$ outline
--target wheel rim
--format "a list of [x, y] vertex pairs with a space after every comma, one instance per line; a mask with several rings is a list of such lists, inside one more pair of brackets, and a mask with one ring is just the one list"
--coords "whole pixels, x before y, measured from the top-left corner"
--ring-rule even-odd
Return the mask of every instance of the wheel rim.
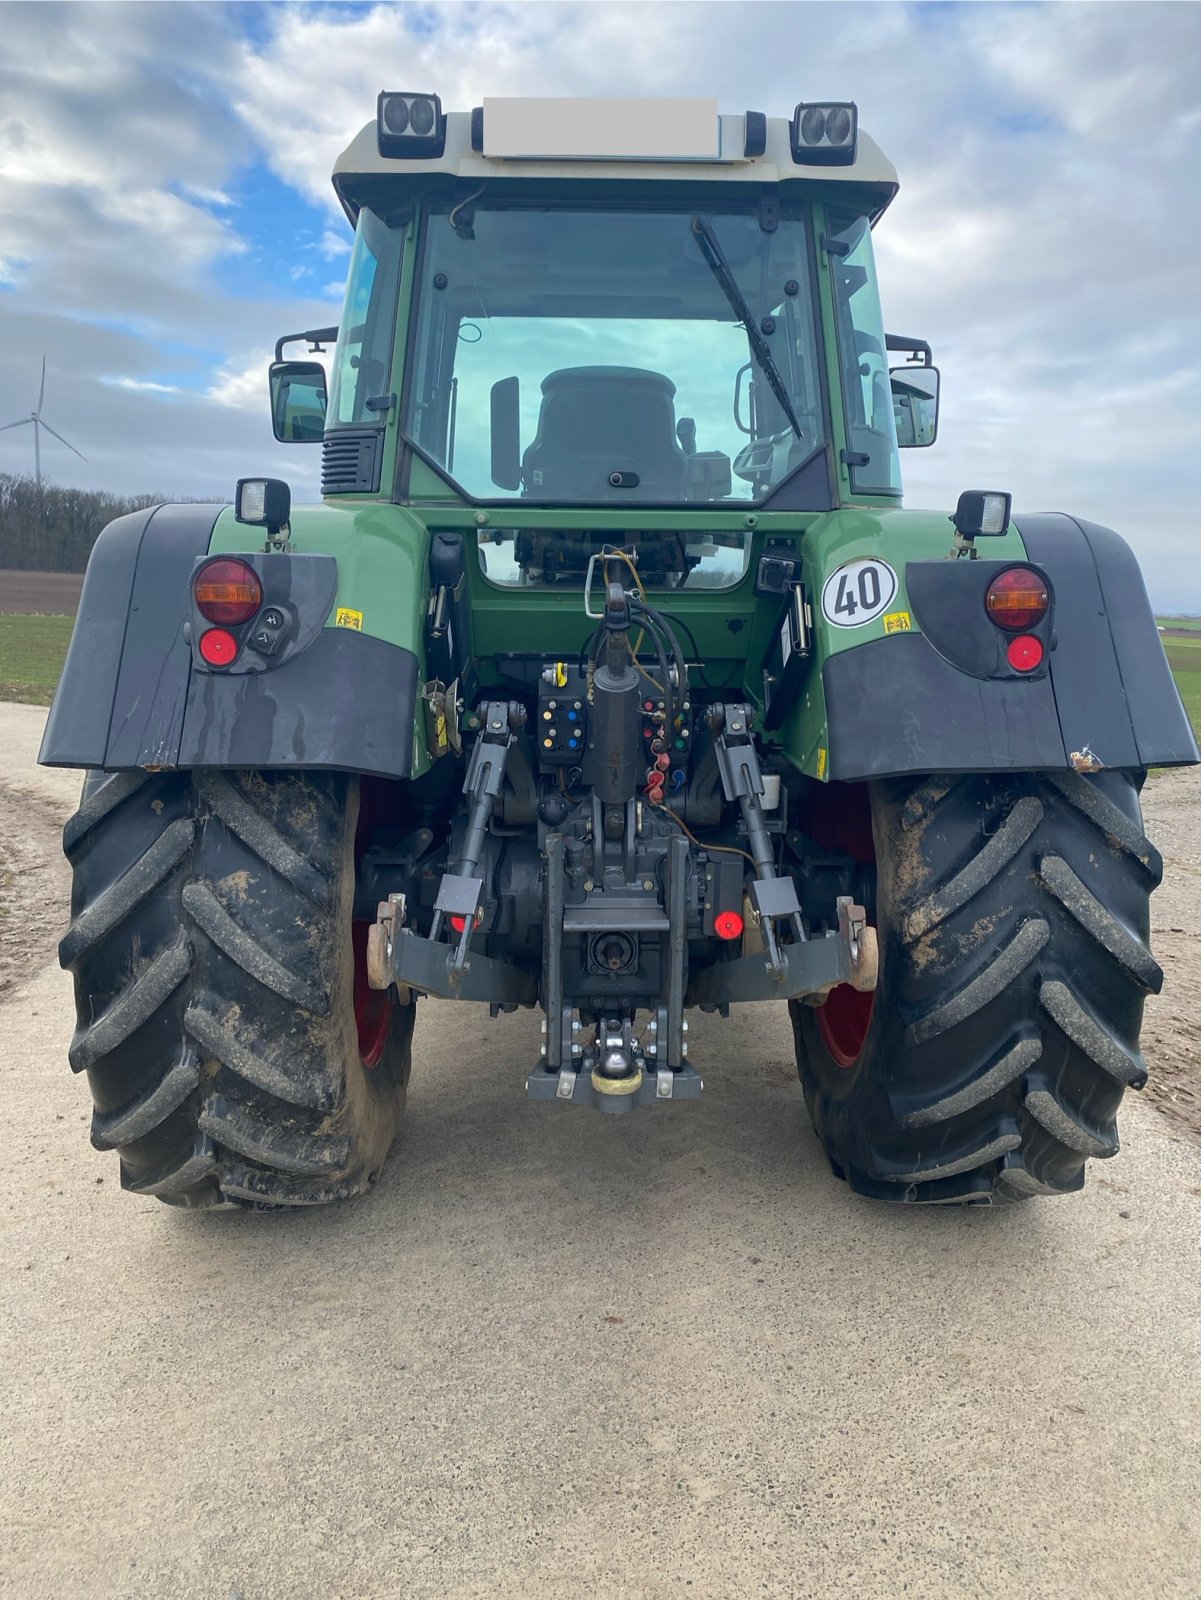
[[823, 1005], [817, 1009], [818, 1026], [826, 1049], [838, 1066], [845, 1069], [854, 1066], [862, 1051], [869, 1029], [874, 1006], [874, 992], [862, 993], [843, 983], [834, 988]]
[[392, 991], [379, 991], [370, 986], [367, 974], [367, 942], [370, 923], [354, 922], [351, 927], [354, 952], [354, 1007], [360, 1057], [365, 1068], [374, 1068], [380, 1061], [391, 1029], [393, 1008]]
[[[820, 791], [806, 820], [806, 831], [822, 846], [847, 852], [856, 862], [874, 865], [876, 858], [869, 792], [866, 784], [829, 784]], [[833, 1062], [843, 1070], [854, 1067], [862, 1053], [869, 1032], [874, 1008], [875, 992], [861, 992], [844, 983], [831, 990], [824, 1004], [815, 1010], [819, 1034]]]
[[[373, 1069], [380, 1063], [391, 1031], [395, 1004], [393, 989], [377, 990], [370, 985], [367, 969], [367, 943], [371, 924], [366, 921], [353, 921], [351, 930], [353, 954], [353, 1000], [360, 1058], [365, 1069]], [[359, 809], [354, 848], [356, 875], [374, 830], [388, 819], [388, 796], [386, 788], [380, 781], [362, 778], [360, 782]]]

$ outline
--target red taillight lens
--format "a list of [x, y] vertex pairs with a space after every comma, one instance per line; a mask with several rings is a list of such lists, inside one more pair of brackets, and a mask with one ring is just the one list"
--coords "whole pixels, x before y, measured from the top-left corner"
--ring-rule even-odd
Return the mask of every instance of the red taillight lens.
[[199, 611], [210, 622], [228, 625], [238, 625], [249, 621], [258, 611], [262, 603], [262, 589], [257, 575], [249, 565], [239, 560], [221, 558], [208, 563], [197, 574], [194, 581], [194, 597]]
[[234, 636], [223, 628], [208, 629], [200, 638], [198, 646], [200, 655], [205, 662], [214, 666], [225, 666], [231, 663], [237, 655], [238, 645]]
[[732, 941], [741, 937], [744, 929], [744, 918], [736, 911], [725, 911], [717, 914], [714, 919], [714, 930], [718, 937], [727, 941]]
[[1036, 625], [1046, 613], [1050, 601], [1045, 580], [1028, 568], [1014, 567], [1003, 572], [991, 582], [986, 593], [986, 613], [996, 625], [1013, 632], [1024, 631]]
[[1029, 635], [1023, 635], [1011, 640], [1007, 648], [1007, 657], [1011, 666], [1019, 671], [1028, 672], [1037, 668], [1043, 660], [1045, 650], [1039, 638]]

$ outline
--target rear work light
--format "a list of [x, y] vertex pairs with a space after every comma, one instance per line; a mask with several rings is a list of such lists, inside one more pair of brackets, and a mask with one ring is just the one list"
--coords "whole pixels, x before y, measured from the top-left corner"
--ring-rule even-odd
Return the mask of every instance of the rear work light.
[[213, 623], [236, 626], [249, 621], [258, 611], [262, 603], [262, 589], [257, 573], [246, 563], [236, 559], [220, 558], [206, 564], [196, 575], [193, 586], [194, 599], [202, 617]]
[[377, 102], [377, 142], [379, 153], [384, 158], [439, 158], [445, 153], [446, 121], [439, 96], [419, 93], [384, 91], [379, 94]]
[[838, 103], [801, 103], [796, 107], [790, 127], [790, 139], [794, 163], [817, 165], [851, 165], [855, 162], [857, 142], [857, 108], [853, 102]]
[[1037, 625], [1047, 612], [1049, 604], [1048, 588], [1045, 580], [1029, 568], [1013, 567], [1002, 572], [991, 582], [986, 592], [985, 607], [990, 620], [1003, 629], [1014, 633], [1023, 632]]

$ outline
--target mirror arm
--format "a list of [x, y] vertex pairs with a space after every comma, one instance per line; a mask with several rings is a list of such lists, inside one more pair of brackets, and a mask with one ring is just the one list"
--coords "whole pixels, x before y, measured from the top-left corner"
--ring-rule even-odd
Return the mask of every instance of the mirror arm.
[[275, 359], [277, 363], [284, 361], [283, 350], [285, 345], [292, 342], [305, 341], [310, 343], [312, 353], [320, 350], [324, 344], [336, 342], [339, 329], [335, 327], [304, 331], [281, 336], [277, 341], [275, 347]]
[[925, 341], [898, 335], [886, 334], [885, 339], [886, 350], [895, 353], [908, 353], [913, 357], [919, 355], [924, 356], [923, 366], [931, 367], [933, 363], [931, 346]]

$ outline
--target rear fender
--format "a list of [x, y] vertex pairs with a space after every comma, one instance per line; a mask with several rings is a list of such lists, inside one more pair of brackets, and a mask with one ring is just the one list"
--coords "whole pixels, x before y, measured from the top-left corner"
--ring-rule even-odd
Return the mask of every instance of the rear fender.
[[[66, 665], [50, 713], [39, 760], [45, 765], [159, 770], [200, 766], [335, 769], [399, 778], [411, 777], [429, 765], [423, 723], [418, 720], [428, 539], [422, 526], [394, 508], [375, 505], [353, 510], [327, 506], [296, 508], [289, 553], [264, 553], [252, 529], [237, 523], [228, 507], [171, 504], [118, 519], [103, 531], [92, 553]], [[215, 553], [244, 553], [262, 576], [266, 606], [277, 600], [288, 618], [289, 642], [269, 659], [244, 653], [231, 671], [209, 669], [194, 648], [201, 621], [193, 612], [189, 584], [198, 560]]]
[[[1058, 514], [1021, 516], [1003, 538], [979, 541], [980, 559], [948, 561], [953, 536], [949, 520], [934, 513], [896, 511], [835, 513], [814, 525], [806, 537], [804, 576], [813, 614], [814, 651], [806, 677], [779, 731], [783, 750], [798, 767], [817, 779], [854, 780], [932, 771], [1092, 770], [1190, 764], [1201, 758], [1167, 662], [1135, 556], [1122, 539], [1107, 529]], [[982, 596], [990, 573], [1015, 561], [1028, 561], [1050, 580], [1054, 609], [1043, 630], [1048, 655], [1039, 670], [1025, 675], [1007, 666], [1003, 637], [985, 615]], [[830, 585], [845, 563], [866, 557], [885, 561], [896, 578], [896, 592], [882, 612], [865, 623], [839, 626], [831, 618]]]

